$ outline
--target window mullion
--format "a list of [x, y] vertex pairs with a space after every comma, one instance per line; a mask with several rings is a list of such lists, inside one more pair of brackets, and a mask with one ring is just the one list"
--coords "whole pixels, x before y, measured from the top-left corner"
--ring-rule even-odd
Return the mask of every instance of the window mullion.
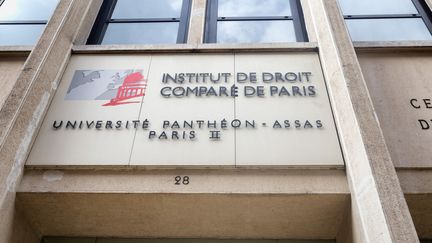
[[101, 8], [100, 13], [97, 18], [94, 25], [88, 40], [89, 45], [90, 44], [101, 44], [110, 20], [116, 4], [118, 0], [105, 0], [102, 5]]
[[307, 42], [308, 40], [305, 24], [303, 18], [302, 19], [303, 14], [301, 5], [300, 0], [290, 0], [291, 9], [292, 13], [294, 28], [295, 33], [297, 42]]
[[181, 12], [181, 15], [179, 21], [179, 26], [177, 38], [177, 43], [186, 43], [187, 41], [187, 36], [189, 25], [189, 18], [191, 10], [192, 4], [191, 0], [183, 0]]
[[216, 43], [217, 39], [217, 29], [218, 9], [218, 0], [207, 0], [207, 10], [206, 19], [205, 24], [206, 22], [205, 42], [208, 43]]

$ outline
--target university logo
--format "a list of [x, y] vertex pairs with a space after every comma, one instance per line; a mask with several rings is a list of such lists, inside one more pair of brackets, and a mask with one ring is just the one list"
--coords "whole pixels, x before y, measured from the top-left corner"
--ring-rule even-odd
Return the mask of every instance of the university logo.
[[108, 102], [103, 104], [103, 106], [114, 106], [133, 103], [140, 103], [142, 98], [145, 94], [147, 82], [142, 74], [143, 70], [135, 70], [132, 69], [128, 70], [76, 70], [64, 100], [107, 100]]

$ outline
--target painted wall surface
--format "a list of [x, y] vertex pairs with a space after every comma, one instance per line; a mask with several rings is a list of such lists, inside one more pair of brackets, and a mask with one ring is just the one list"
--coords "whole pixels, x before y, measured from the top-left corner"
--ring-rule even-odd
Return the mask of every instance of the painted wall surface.
[[21, 68], [24, 63], [26, 58], [24, 57], [0, 57], [0, 108], [2, 107], [7, 97], [12, 89], [19, 74]]
[[430, 79], [432, 76], [432, 53], [417, 53], [365, 53], [359, 55], [359, 59], [368, 87], [372, 99], [393, 161], [396, 167], [418, 167], [423, 168], [432, 167], [432, 156], [430, 152], [432, 145], [432, 84]]
[[73, 56], [60, 84], [26, 165], [86, 165], [149, 166], [229, 166], [343, 166], [343, 161], [321, 68], [317, 53], [280, 53], [276, 54], [246, 54], [118, 55], [77, 55]]

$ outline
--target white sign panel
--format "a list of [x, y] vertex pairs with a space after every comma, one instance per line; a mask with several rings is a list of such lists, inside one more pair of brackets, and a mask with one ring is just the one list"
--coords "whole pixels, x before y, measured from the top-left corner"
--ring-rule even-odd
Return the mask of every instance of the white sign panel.
[[31, 152], [27, 165], [38, 166], [62, 165], [77, 166], [110, 166], [213, 167], [287, 166], [292, 167], [315, 166], [342, 166], [343, 162], [328, 96], [317, 53], [279, 53], [275, 54], [188, 54], [130, 55], [77, 55], [73, 56], [60, 84]]

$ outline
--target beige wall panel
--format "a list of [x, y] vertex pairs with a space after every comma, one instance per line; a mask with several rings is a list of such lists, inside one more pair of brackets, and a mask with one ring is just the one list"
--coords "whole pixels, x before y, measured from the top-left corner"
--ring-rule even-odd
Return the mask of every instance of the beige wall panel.
[[30, 225], [29, 225], [28, 221], [24, 216], [21, 211], [16, 209], [16, 208], [20, 206], [16, 206], [14, 214], [13, 225], [13, 229], [11, 239], [9, 239], [9, 243], [40, 243], [41, 237], [40, 232], [35, 229]]
[[[60, 84], [39, 133], [28, 159], [27, 165], [121, 165], [127, 165], [134, 136], [135, 129], [103, 129], [99, 130], [94, 128], [72, 129], [64, 127], [55, 131], [52, 126], [55, 120], [72, 121], [99, 121], [135, 120], [138, 118], [142, 97], [137, 98], [136, 103], [113, 106], [103, 106], [108, 100], [65, 100], [73, 76], [76, 70], [111, 70], [142, 69], [145, 77], [150, 63], [150, 56], [117, 56], [113, 55], [102, 58], [95, 56], [73, 56]], [[92, 81], [75, 88], [72, 92], [82, 88], [84, 93], [93, 89], [85, 85], [96, 85], [97, 81]]]
[[[166, 86], [175, 87], [197, 87], [202, 86], [211, 87], [225, 86], [229, 87], [234, 84], [234, 78], [230, 77], [227, 83], [219, 83], [215, 84], [208, 82], [176, 84], [170, 83], [166, 84], [162, 83], [162, 77], [165, 72], [173, 75], [177, 73], [234, 73], [234, 55], [203, 55], [156, 55], [152, 57], [151, 69], [149, 75], [148, 91], [144, 99], [140, 117], [141, 121], [147, 119], [151, 122], [151, 130], [155, 131], [158, 137], [164, 131], [162, 123], [166, 120], [172, 124], [177, 120], [182, 127], [184, 121], [194, 121], [194, 128], [171, 128], [165, 129], [168, 139], [149, 138], [149, 131], [137, 131], [131, 158], [130, 165], [155, 165], [159, 166], [176, 165], [185, 165], [218, 166], [227, 165], [234, 166], [234, 129], [223, 130], [221, 140], [213, 140], [209, 139], [211, 129], [207, 128], [207, 121], [220, 121], [224, 119], [230, 121], [234, 119], [234, 97], [199, 97], [193, 96], [178, 98], [174, 97], [164, 98], [160, 93], [162, 88]], [[197, 128], [196, 120], [202, 120], [206, 123], [203, 128]], [[179, 133], [180, 139], [172, 139], [173, 130]], [[191, 140], [188, 133], [194, 129], [196, 137]], [[187, 139], [181, 139], [185, 131]]]
[[[5, 243], [40, 243], [40, 236], [38, 231], [34, 227], [30, 226], [26, 218], [21, 211], [17, 209], [19, 207], [15, 204], [15, 200], [7, 200], [0, 208], [0, 234], [1, 238], [0, 242]], [[12, 210], [6, 210], [10, 208]]]
[[40, 230], [43, 235], [121, 237], [178, 238], [285, 239], [335, 239], [339, 227], [343, 219], [343, 210], [349, 202], [349, 196], [345, 194], [272, 195], [266, 194], [247, 195], [243, 194], [158, 194], [108, 193], [97, 194], [67, 193], [18, 193], [17, 198], [26, 210], [27, 215], [34, 227]]
[[[193, 169], [185, 170], [181, 169], [171, 170], [162, 169], [158, 170], [74, 170], [70, 169], [62, 170], [48, 170], [38, 169], [26, 171], [18, 189], [19, 192], [30, 192], [34, 193], [43, 192], [70, 193], [120, 192], [129, 193], [206, 193], [219, 194], [223, 193], [256, 194], [303, 194], [307, 193], [318, 194], [349, 194], [346, 178], [343, 170], [316, 169], [312, 170], [308, 169], [302, 170], [289, 169], [269, 170], [259, 169], [211, 169]], [[175, 178], [179, 175], [189, 176], [189, 185], [175, 185]]]
[[414, 223], [419, 236], [422, 239], [432, 239], [432, 170], [422, 170], [414, 169], [410, 170], [404, 169], [397, 171], [400, 182]]
[[22, 66], [24, 63], [26, 59], [26, 57], [0, 57], [0, 108], [2, 107], [4, 102], [12, 89], [19, 74]]
[[419, 238], [424, 239], [431, 239], [432, 237], [432, 195], [428, 194], [407, 194], [405, 195], [407, 202], [408, 206], [417, 232], [419, 236]]
[[[326, 88], [317, 53], [290, 53], [289, 55], [283, 54], [236, 54], [235, 62], [236, 72], [258, 72], [258, 83], [245, 82], [243, 83], [237, 82], [241, 93], [246, 86], [262, 86], [266, 97], [246, 97], [242, 95], [236, 98], [236, 117], [240, 120], [254, 120], [258, 123], [256, 129], [241, 128], [236, 130], [236, 153], [237, 165], [287, 165], [298, 166], [333, 165], [343, 166], [343, 161], [330, 106]], [[273, 73], [281, 72], [283, 75], [288, 72], [310, 72], [309, 82], [307, 77], [302, 75], [302, 79], [293, 82], [281, 81], [264, 82], [259, 74], [264, 72]], [[290, 95], [278, 96], [285, 87]], [[315, 95], [310, 96], [309, 87], [315, 86]], [[273, 128], [276, 120], [281, 124], [283, 128]], [[270, 86], [276, 87], [277, 91], [271, 96]], [[293, 91], [293, 87], [298, 87], [302, 96]], [[284, 120], [289, 120], [290, 128], [285, 128]], [[296, 120], [300, 122], [298, 128], [295, 123]], [[306, 125], [308, 121], [312, 126]], [[306, 93], [302, 89], [306, 87]], [[322, 126], [317, 125], [318, 121]], [[293, 75], [288, 76], [293, 79]]]
[[[396, 167], [432, 167], [432, 156], [430, 152], [432, 145], [432, 109], [427, 107], [422, 99], [432, 99], [432, 85], [431, 81], [432, 73], [432, 53], [417, 53], [367, 53], [359, 54], [359, 59], [368, 87], [370, 93], [393, 161]], [[418, 119], [423, 119], [427, 121], [431, 128], [423, 130], [419, 123]], [[417, 99], [415, 106], [420, 105], [421, 109], [416, 109], [410, 105], [410, 99]]]

